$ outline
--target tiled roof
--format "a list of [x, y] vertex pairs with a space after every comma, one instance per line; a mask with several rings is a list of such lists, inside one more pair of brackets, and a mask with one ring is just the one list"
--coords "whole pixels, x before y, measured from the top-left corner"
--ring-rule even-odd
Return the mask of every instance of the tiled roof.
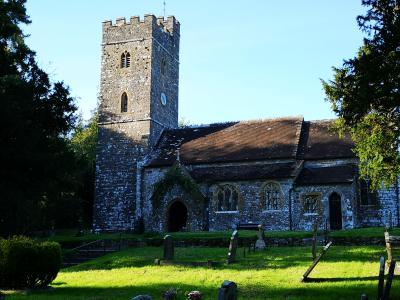
[[231, 166], [200, 167], [193, 169], [189, 172], [193, 179], [197, 181], [207, 182], [224, 181], [252, 180], [261, 179], [273, 179], [288, 178], [293, 176], [293, 172], [296, 167], [295, 162], [289, 163], [281, 163], [271, 164], [255, 165], [237, 166], [239, 165]]
[[325, 184], [348, 183], [352, 183], [354, 179], [357, 174], [357, 165], [340, 165], [338, 166], [313, 168], [309, 167], [302, 169], [296, 181], [296, 185], [304, 185]]
[[180, 161], [184, 164], [214, 163], [248, 161], [274, 159], [295, 158], [296, 156], [302, 123], [302, 118], [282, 118], [266, 120], [215, 124], [207, 126], [165, 130], [156, 148], [155, 154], [148, 164], [150, 166], [156, 166], [171, 165], [176, 159], [177, 151], [179, 149]]
[[347, 158], [354, 158], [356, 154], [351, 150], [355, 144], [348, 135], [342, 138], [339, 137], [337, 133], [331, 131], [332, 120], [327, 120], [325, 121], [320, 121], [304, 122], [302, 130], [300, 147], [299, 148], [299, 157], [308, 160], [318, 159]]

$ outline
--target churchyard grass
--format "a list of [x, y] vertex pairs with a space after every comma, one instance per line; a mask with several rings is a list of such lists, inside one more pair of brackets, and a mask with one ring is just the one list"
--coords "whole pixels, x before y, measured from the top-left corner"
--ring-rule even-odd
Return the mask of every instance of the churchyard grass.
[[[150, 294], [155, 299], [161, 299], [161, 293], [169, 288], [178, 288], [181, 294], [179, 299], [185, 299], [183, 294], [187, 291], [198, 290], [204, 293], [203, 299], [216, 299], [217, 289], [225, 279], [236, 281], [239, 289], [239, 299], [359, 299], [361, 293], [366, 292], [371, 299], [375, 298], [377, 290], [377, 280], [380, 256], [385, 254], [384, 246], [338, 246], [334, 245], [311, 274], [310, 278], [319, 279], [320, 282], [300, 283], [300, 279], [311, 262], [311, 247], [272, 247], [263, 252], [250, 253], [243, 258], [243, 247], [237, 250], [237, 262], [226, 266], [227, 248], [175, 248], [175, 260], [181, 262], [213, 260], [221, 264], [214, 268], [182, 266], [154, 266], [154, 258], [162, 258], [162, 247], [134, 248], [111, 254], [74, 267], [62, 270], [50, 289], [7, 295], [7, 299], [45, 300], [87, 299], [94, 300], [117, 299], [131, 299], [134, 294]], [[400, 299], [400, 278], [396, 275], [392, 288], [392, 299]]]

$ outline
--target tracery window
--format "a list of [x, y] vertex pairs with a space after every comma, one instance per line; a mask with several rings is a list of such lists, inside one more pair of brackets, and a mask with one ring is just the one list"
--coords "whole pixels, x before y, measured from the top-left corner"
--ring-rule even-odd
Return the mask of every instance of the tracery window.
[[128, 68], [130, 65], [130, 53], [125, 51], [123, 54], [122, 52], [120, 64], [121, 68]]
[[228, 185], [223, 185], [218, 187], [216, 190], [215, 195], [216, 207], [217, 211], [238, 211], [239, 209], [239, 193], [235, 187], [227, 184]]
[[284, 198], [282, 190], [279, 183], [275, 182], [267, 182], [263, 187], [261, 191], [262, 208], [265, 210], [279, 210], [282, 206], [283, 202], [283, 198]]
[[304, 214], [318, 214], [320, 209], [321, 201], [321, 195], [316, 193], [311, 193], [307, 194], [303, 194], [302, 197], [302, 210]]
[[378, 203], [377, 195], [376, 191], [373, 191], [370, 186], [370, 182], [368, 180], [360, 179], [360, 199], [361, 205], [377, 205]]
[[121, 97], [121, 110], [122, 114], [123, 112], [127, 112], [128, 110], [128, 98], [126, 93], [124, 92]]

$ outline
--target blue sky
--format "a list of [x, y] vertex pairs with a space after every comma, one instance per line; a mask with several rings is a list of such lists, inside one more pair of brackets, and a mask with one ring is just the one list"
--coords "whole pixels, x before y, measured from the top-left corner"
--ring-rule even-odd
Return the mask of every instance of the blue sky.
[[[175, 15], [181, 24], [179, 116], [195, 124], [240, 120], [271, 118], [286, 116], [303, 115], [307, 120], [331, 118], [335, 116], [325, 100], [320, 79], [332, 79], [332, 66], [340, 66], [343, 59], [353, 57], [362, 41], [362, 34], [358, 28], [355, 18], [367, 10], [361, 6], [361, 0], [288, 0], [284, 1], [266, 0], [197, 0], [166, 0], [166, 15]], [[87, 118], [96, 104], [99, 87], [100, 66], [101, 22], [108, 19], [153, 13], [157, 16], [163, 15], [163, 0], [27, 0], [27, 10], [32, 22], [24, 31], [29, 34], [28, 43], [36, 52], [39, 63], [51, 76], [53, 80], [63, 80], [70, 88], [83, 114]]]

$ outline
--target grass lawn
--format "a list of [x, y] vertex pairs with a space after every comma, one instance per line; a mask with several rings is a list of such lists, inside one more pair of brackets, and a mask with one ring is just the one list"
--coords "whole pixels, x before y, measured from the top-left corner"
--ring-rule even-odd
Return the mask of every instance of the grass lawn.
[[[370, 299], [376, 299], [378, 265], [379, 257], [385, 254], [384, 248], [376, 246], [350, 247], [333, 245], [321, 262], [309, 276], [321, 282], [300, 283], [299, 279], [311, 263], [310, 247], [280, 247], [268, 248], [265, 252], [252, 253], [243, 259], [243, 249], [238, 250], [238, 262], [232, 265], [224, 264], [227, 250], [223, 248], [176, 248], [175, 255], [177, 261], [204, 261], [208, 259], [221, 262], [221, 265], [213, 269], [201, 267], [175, 266], [153, 266], [154, 258], [162, 258], [162, 248], [152, 247], [130, 249], [105, 256], [78, 266], [62, 270], [50, 289], [30, 292], [25, 294], [17, 293], [7, 295], [7, 299], [39, 300], [44, 299], [85, 299], [94, 300], [117, 299], [129, 299], [138, 294], [150, 294], [155, 299], [161, 299], [161, 293], [169, 288], [179, 288], [181, 294], [179, 299], [185, 299], [184, 291], [199, 290], [204, 293], [203, 299], [216, 299], [217, 290], [223, 281], [227, 279], [237, 282], [239, 290], [239, 299], [354, 299], [360, 299], [360, 293], [367, 292]], [[400, 279], [398, 275], [394, 280], [392, 288], [391, 299], [400, 299]]]

